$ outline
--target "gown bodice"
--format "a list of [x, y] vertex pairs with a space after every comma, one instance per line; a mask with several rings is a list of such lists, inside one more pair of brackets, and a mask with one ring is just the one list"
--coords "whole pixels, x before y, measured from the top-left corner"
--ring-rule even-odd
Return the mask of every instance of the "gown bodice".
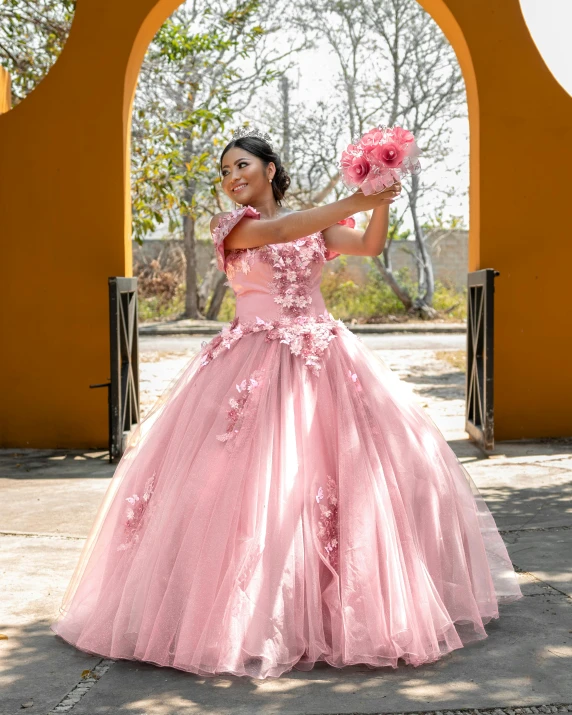
[[236, 296], [236, 317], [242, 324], [260, 317], [267, 321], [286, 322], [300, 318], [317, 318], [325, 313], [326, 308], [320, 289], [320, 282], [323, 263], [340, 255], [327, 248], [321, 231], [287, 243], [270, 244], [252, 249], [239, 249], [224, 251], [224, 239], [235, 225], [245, 216], [260, 219], [260, 213], [251, 206], [245, 206], [224, 215], [213, 233], [213, 237], [217, 250], [218, 267], [226, 272], [228, 281]]

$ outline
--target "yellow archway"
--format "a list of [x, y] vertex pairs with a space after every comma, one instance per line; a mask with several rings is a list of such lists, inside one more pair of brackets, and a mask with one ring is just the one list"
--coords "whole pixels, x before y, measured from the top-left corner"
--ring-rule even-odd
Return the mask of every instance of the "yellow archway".
[[[3, 238], [2, 313], [2, 442], [3, 446], [72, 447], [103, 446], [107, 440], [106, 395], [87, 387], [108, 377], [107, 276], [131, 274], [129, 178], [129, 141], [131, 108], [139, 69], [147, 46], [162, 23], [178, 5], [180, 0], [82, 0], [78, 5], [69, 39], [59, 60], [36, 90], [13, 110], [0, 116], [0, 232]], [[571, 156], [572, 99], [556, 82], [542, 60], [524, 22], [518, 1], [418, 0], [442, 28], [458, 55], [467, 86], [471, 134], [470, 239], [470, 270], [486, 267], [498, 268], [495, 359], [496, 429], [497, 439], [571, 435], [572, 376], [568, 368], [572, 337], [566, 327], [568, 316], [566, 281], [572, 249], [566, 233], [571, 218], [566, 193]], [[549, 216], [551, 236], [539, 236]]]

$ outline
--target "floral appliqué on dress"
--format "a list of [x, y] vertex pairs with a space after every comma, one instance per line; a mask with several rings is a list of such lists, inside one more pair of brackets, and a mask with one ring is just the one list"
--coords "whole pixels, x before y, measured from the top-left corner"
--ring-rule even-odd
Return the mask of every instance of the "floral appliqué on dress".
[[334, 479], [328, 475], [326, 485], [327, 497], [325, 503], [321, 503], [325, 498], [323, 487], [319, 487], [318, 492], [315, 498], [320, 508], [321, 516], [318, 522], [318, 530], [317, 535], [325, 551], [326, 557], [333, 568], [336, 569], [338, 565], [338, 500], [336, 484]]
[[235, 249], [227, 253], [226, 260], [226, 273], [229, 280], [225, 285], [230, 286], [230, 282], [234, 277], [236, 273], [249, 274], [254, 257], [260, 249]]
[[118, 551], [127, 549], [139, 540], [139, 536], [138, 532], [154, 489], [155, 483], [155, 473], [147, 481], [142, 495], [134, 494], [126, 499], [128, 505], [125, 516], [125, 526], [124, 531], [126, 538], [118, 548]]
[[229, 402], [230, 408], [227, 413], [228, 420], [229, 420], [226, 432], [216, 436], [219, 441], [226, 442], [234, 437], [239, 431], [240, 425], [244, 418], [244, 411], [247, 403], [253, 390], [259, 387], [262, 378], [263, 370], [257, 370], [247, 379], [236, 385], [236, 388], [239, 394], [238, 398], [230, 397]]
[[[245, 249], [237, 249], [231, 252], [225, 257], [224, 239], [240, 219], [244, 216], [248, 216], [254, 218], [260, 218], [259, 212], [249, 206], [244, 206], [221, 216], [212, 234], [216, 249], [217, 266], [221, 271], [225, 271], [230, 279], [232, 274], [244, 268], [246, 273], [250, 268], [250, 259], [257, 250]], [[229, 265], [229, 257], [232, 261]]]
[[303, 238], [283, 244], [270, 244], [261, 249], [261, 260], [272, 265], [273, 269], [273, 280], [271, 286], [271, 291], [274, 295], [274, 302], [280, 306], [282, 314], [289, 317], [296, 317], [305, 313], [312, 300], [310, 293], [312, 289], [311, 283], [312, 265], [317, 262], [324, 262], [324, 243], [321, 232]]
[[239, 340], [246, 335], [267, 330], [266, 341], [277, 340], [288, 345], [292, 354], [303, 358], [306, 366], [317, 376], [321, 367], [321, 359], [331, 340], [335, 338], [339, 329], [346, 329], [343, 322], [334, 319], [326, 310], [322, 315], [316, 317], [310, 316], [302, 316], [266, 321], [258, 317], [255, 321], [240, 323], [239, 319], [235, 318], [230, 325], [224, 328], [221, 333], [203, 346], [201, 354], [200, 370], [225, 350], [229, 349]]

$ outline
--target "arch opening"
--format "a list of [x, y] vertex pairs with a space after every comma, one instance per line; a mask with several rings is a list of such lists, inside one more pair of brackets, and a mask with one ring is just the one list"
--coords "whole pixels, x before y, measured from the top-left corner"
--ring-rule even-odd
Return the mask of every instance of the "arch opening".
[[[445, 122], [445, 111], [432, 113], [428, 106], [418, 106], [417, 116], [401, 114], [400, 110], [411, 98], [404, 94], [394, 99], [390, 87], [411, 85], [418, 81], [421, 89], [433, 80], [436, 94], [441, 90], [434, 77], [449, 75], [450, 87], [439, 95], [439, 104], [448, 108], [446, 119], [450, 125], [460, 119], [466, 134], [466, 105], [464, 84], [451, 49], [434, 22], [416, 2], [403, 3], [395, 30], [399, 44], [404, 45], [409, 23], [415, 24], [419, 45], [423, 44], [426, 66], [431, 61], [433, 77], [417, 66], [421, 62], [420, 53], [411, 48], [407, 57], [407, 70], [403, 60], [391, 67], [387, 67], [387, 49], [380, 33], [376, 32], [377, 17], [366, 23], [363, 6], [355, 4], [352, 17], [348, 20], [334, 9], [323, 19], [329, 29], [328, 36], [336, 35], [336, 40], [329, 44], [317, 31], [310, 39], [320, 47], [311, 52], [304, 51], [303, 43], [292, 56], [287, 53], [295, 46], [300, 27], [317, 27], [319, 10], [292, 10], [292, 4], [287, 4], [290, 15], [281, 6], [276, 8], [280, 13], [279, 32], [270, 33], [282, 59], [281, 65], [267, 62], [266, 69], [276, 73], [278, 81], [265, 84], [252, 94], [247, 105], [242, 101], [243, 87], [240, 83], [242, 67], [238, 63], [232, 86], [222, 84], [217, 95], [228, 97], [225, 109], [233, 119], [231, 125], [249, 122], [269, 130], [292, 173], [291, 208], [298, 209], [308, 207], [320, 201], [338, 198], [346, 191], [336, 175], [338, 157], [355, 134], [363, 133], [375, 123], [406, 125], [422, 134], [434, 169], [439, 163], [436, 159], [449, 153], [459, 165], [457, 151], [451, 151], [443, 138], [439, 144], [430, 126]], [[186, 302], [182, 305], [183, 296], [179, 294], [171, 317], [183, 314], [187, 317], [198, 318], [210, 300], [211, 288], [197, 293], [198, 282], [195, 267], [198, 249], [204, 255], [206, 250], [200, 243], [201, 237], [208, 240], [208, 223], [213, 213], [231, 207], [218, 189], [216, 179], [216, 153], [230, 136], [227, 120], [224, 129], [215, 122], [195, 133], [190, 143], [194, 143], [194, 155], [207, 156], [207, 162], [199, 167], [200, 175], [187, 172], [187, 179], [192, 180], [194, 187], [192, 195], [179, 183], [179, 192], [170, 183], [168, 203], [163, 195], [163, 206], [142, 200], [137, 195], [134, 202], [135, 236], [140, 239], [148, 230], [154, 236], [182, 236], [185, 232], [185, 222], [194, 224], [182, 245], [187, 254], [187, 281]], [[443, 219], [443, 210], [431, 217], [433, 224], [426, 218], [437, 194], [442, 191], [443, 203], [457, 197], [462, 218], [447, 216], [446, 220], [462, 231], [468, 217], [464, 199], [457, 196], [466, 194], [468, 178], [462, 165], [451, 184], [443, 189], [449, 173], [440, 170], [433, 195], [423, 192], [423, 185], [414, 187], [415, 194], [410, 203], [410, 209], [395, 212], [396, 234], [398, 238], [413, 236], [414, 247], [418, 225], [419, 241], [423, 239], [421, 232], [430, 226], [442, 228], [448, 224]], [[162, 107], [169, 107], [167, 113], [185, 121], [184, 113], [174, 111], [170, 94], [162, 101], [145, 105], [147, 98], [144, 81], [140, 83], [135, 95], [133, 156], [138, 159], [132, 167], [137, 173], [141, 166], [148, 166], [145, 152], [137, 142], [142, 135], [140, 129], [141, 121], [149, 122], [149, 113], [155, 113], [159, 123], [179, 132], [181, 146], [188, 140], [177, 121], [159, 118]], [[177, 36], [174, 26], [186, 27], [186, 37], [194, 37], [194, 29], [185, 21], [183, 4], [163, 28], [152, 42], [143, 64], [142, 79], [150, 75], [148, 64], [149, 56], [160, 62], [166, 36], [172, 44]], [[359, 26], [361, 44], [369, 48], [357, 62], [363, 66], [351, 67], [349, 57], [344, 55], [344, 44], [352, 51], [351, 43], [355, 41], [358, 52], [362, 52], [351, 32]], [[181, 222], [178, 217], [183, 193], [187, 204], [196, 200], [202, 211]], [[245, 28], [244, 37], [256, 59], [251, 64], [262, 75], [263, 62], [257, 54], [257, 47]], [[425, 281], [434, 281], [433, 271], [417, 283], [418, 264], [402, 268], [410, 271], [414, 291]], [[406, 294], [409, 302], [404, 304], [394, 295], [396, 310], [405, 311], [411, 309], [414, 299], [402, 285], [396, 296]], [[189, 157], [182, 158], [182, 149], [169, 145], [169, 158], [178, 154], [177, 159], [171, 166], [190, 166]], [[171, 63], [164, 71], [177, 77], [180, 88], [185, 86], [185, 71]], [[257, 17], [252, 15], [264, 31], [275, 22], [272, 13], [263, 13]], [[149, 275], [148, 262], [141, 260], [142, 249], [134, 244], [137, 271], [144, 269]], [[445, 268], [447, 284], [454, 272], [454, 288], [459, 288], [461, 271]], [[352, 72], [353, 89], [344, 93], [341, 78]], [[202, 271], [215, 286], [219, 278], [207, 269], [202, 255]], [[385, 59], [364, 70], [368, 57], [376, 54]], [[432, 310], [434, 287], [427, 291], [426, 311]], [[173, 262], [166, 259], [163, 275], [172, 278]], [[173, 297], [172, 283], [166, 281], [164, 294], [170, 301]], [[196, 110], [196, 102], [201, 90], [199, 86], [193, 96], [193, 106], [189, 110], [189, 118]], [[149, 249], [149, 255], [155, 255], [157, 249], [144, 240], [139, 242]], [[221, 315], [225, 319], [230, 317], [233, 308], [227, 305]], [[169, 179], [158, 171], [157, 186]], [[137, 188], [150, 185], [136, 179], [131, 184]], [[378, 11], [379, 3], [370, 3], [370, 11]], [[157, 272], [154, 284], [159, 288], [162, 283]], [[165, 159], [166, 153], [158, 150], [154, 156]], [[209, 308], [209, 319], [220, 315]], [[329, 72], [314, 72], [320, 64]], [[163, 210], [162, 224], [154, 219]], [[388, 285], [397, 284], [400, 280], [396, 275]], [[372, 315], [360, 315], [360, 320], [372, 319]], [[207, 101], [200, 109], [211, 111]], [[156, 86], [160, 81], [156, 72], [153, 76]], [[392, 70], [399, 81], [391, 82]], [[408, 216], [414, 209], [416, 213], [413, 219]], [[191, 6], [196, 14], [197, 3]], [[424, 260], [431, 262], [430, 254]], [[331, 59], [338, 56], [337, 64]], [[409, 125], [416, 120], [415, 128]], [[372, 99], [376, 92], [380, 97]], [[178, 250], [177, 257], [184, 251]]]

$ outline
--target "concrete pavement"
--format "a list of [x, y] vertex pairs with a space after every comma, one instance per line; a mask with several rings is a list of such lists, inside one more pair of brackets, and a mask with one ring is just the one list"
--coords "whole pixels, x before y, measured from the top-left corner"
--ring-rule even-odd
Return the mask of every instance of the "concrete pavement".
[[[463, 428], [463, 372], [436, 358], [434, 348], [383, 348], [383, 338], [365, 339], [414, 391], [481, 489], [503, 534], [520, 577], [525, 598], [502, 609], [500, 620], [486, 627], [490, 638], [455, 652], [430, 666], [370, 670], [364, 666], [338, 670], [321, 664], [308, 673], [296, 672], [268, 681], [231, 677], [206, 678], [140, 663], [108, 661], [80, 653], [52, 635], [49, 630], [101, 497], [113, 472], [104, 452], [50, 450], [4, 450], [0, 452], [0, 632], [9, 638], [0, 642], [0, 714], [69, 712], [73, 715], [125, 714], [134, 715], [211, 714], [296, 715], [301, 714], [434, 712], [449, 715], [459, 711], [494, 715], [572, 710], [572, 440], [500, 443], [488, 458], [467, 440]], [[185, 351], [144, 350], [141, 368], [146, 410], [198, 346]]]

